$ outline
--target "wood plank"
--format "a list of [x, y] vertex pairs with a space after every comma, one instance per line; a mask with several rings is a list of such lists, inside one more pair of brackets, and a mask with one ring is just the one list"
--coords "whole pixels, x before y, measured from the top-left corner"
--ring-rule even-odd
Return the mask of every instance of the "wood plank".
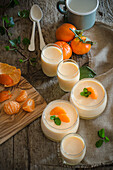
[[[29, 124], [40, 116], [41, 116], [42, 112], [46, 105], [46, 103], [42, 97], [31, 85], [27, 80], [22, 77], [19, 83], [16, 86], [9, 88], [13, 95], [11, 99], [9, 100], [15, 100], [16, 96], [17, 97], [21, 90], [26, 90], [28, 94], [28, 98], [30, 98], [34, 99], [35, 103], [35, 110], [31, 113], [27, 113], [21, 108], [18, 114], [12, 115], [7, 115], [3, 110], [3, 106], [5, 102], [3, 102], [0, 106], [0, 140], [0, 144], [1, 144], [15, 134]], [[21, 103], [21, 107], [22, 105], [24, 103]]]
[[0, 170], [13, 170], [13, 162], [14, 158], [13, 151], [13, 138], [10, 139], [4, 143], [5, 144], [0, 145]]

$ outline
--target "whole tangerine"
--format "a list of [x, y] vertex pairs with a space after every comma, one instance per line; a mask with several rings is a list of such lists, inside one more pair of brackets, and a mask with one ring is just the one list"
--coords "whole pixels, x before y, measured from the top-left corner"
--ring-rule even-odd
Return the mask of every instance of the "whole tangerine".
[[[78, 55], [82, 55], [88, 53], [91, 48], [91, 44], [85, 43], [83, 43], [83, 42], [78, 39], [80, 38], [74, 38], [71, 42], [71, 47], [73, 52]], [[85, 39], [86, 41], [86, 37], [84, 36], [79, 37], [84, 41]]]
[[54, 42], [61, 47], [63, 52], [63, 59], [69, 59], [72, 55], [72, 50], [69, 44], [63, 41], [56, 41], [58, 42]]
[[70, 27], [73, 31], [76, 30], [76, 27], [73, 25], [69, 23], [65, 23], [61, 25], [56, 31], [56, 39], [62, 41], [68, 42], [72, 40], [75, 36], [75, 35], [70, 29]]

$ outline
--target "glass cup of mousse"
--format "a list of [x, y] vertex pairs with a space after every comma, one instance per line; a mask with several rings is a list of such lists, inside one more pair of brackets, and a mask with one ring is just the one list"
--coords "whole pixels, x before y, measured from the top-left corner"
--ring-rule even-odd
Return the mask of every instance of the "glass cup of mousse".
[[58, 66], [57, 71], [57, 75], [59, 83], [60, 88], [65, 91], [67, 92], [71, 91], [73, 87], [76, 83], [77, 82], [79, 81], [80, 75], [79, 66], [76, 61], [75, 61], [71, 59], [66, 59], [62, 61], [61, 61]]
[[73, 133], [69, 133], [71, 134], [67, 134], [66, 137], [65, 135], [61, 142], [60, 147], [60, 151], [62, 159], [64, 164], [72, 165], [76, 165], [80, 163], [83, 159], [85, 155], [86, 151], [86, 147], [85, 143], [83, 139], [80, 135]]
[[[41, 127], [43, 132], [46, 137], [53, 141], [59, 142], [60, 141], [61, 141], [64, 136], [69, 133], [76, 133], [77, 129], [78, 131], [79, 123], [79, 117], [78, 112], [74, 105], [69, 102], [70, 101], [60, 100], [54, 100], [47, 105], [42, 114], [41, 121]], [[58, 114], [62, 114], [62, 109], [63, 111], [63, 117], [65, 113], [66, 115], [69, 119], [68, 123], [62, 120], [60, 125], [55, 124], [55, 121], [50, 119], [51, 115], [51, 111], [55, 111], [54, 112], [55, 115], [52, 116], [58, 116], [57, 113], [58, 110]]]
[[41, 61], [42, 69], [44, 73], [45, 74], [50, 77], [53, 77], [57, 75], [57, 67], [59, 63], [59, 62], [63, 60], [63, 53], [61, 47], [56, 44], [52, 43], [51, 43], [47, 45], [42, 49], [41, 57]]
[[[103, 85], [97, 80], [93, 78], [85, 78], [76, 83], [71, 92], [70, 98], [70, 102], [74, 104], [78, 111], [79, 115], [82, 119], [93, 119], [99, 116], [104, 110], [106, 106], [107, 102], [107, 94], [105, 89]], [[88, 92], [92, 93], [88, 96], [87, 97], [87, 91], [85, 92], [86, 89], [90, 90]], [[86, 93], [85, 95], [84, 97], [84, 92]]]

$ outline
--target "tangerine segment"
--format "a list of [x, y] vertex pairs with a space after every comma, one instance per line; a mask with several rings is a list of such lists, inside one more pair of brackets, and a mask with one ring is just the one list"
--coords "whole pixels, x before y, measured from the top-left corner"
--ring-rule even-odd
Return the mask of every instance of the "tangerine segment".
[[58, 116], [61, 121], [64, 122], [69, 123], [70, 121], [69, 117], [65, 114], [59, 114]]
[[87, 90], [92, 93], [89, 95], [92, 99], [97, 99], [98, 97], [97, 91], [91, 87], [88, 87]]
[[8, 115], [12, 115], [18, 113], [20, 109], [20, 104], [18, 102], [12, 101], [7, 102], [9, 103], [4, 104], [4, 110]]
[[22, 90], [19, 95], [16, 99], [17, 102], [22, 102], [26, 100], [28, 95], [27, 96], [27, 92], [24, 90]]
[[0, 84], [6, 85], [10, 85], [13, 84], [13, 80], [9, 75], [5, 74], [0, 74]]
[[12, 66], [9, 65], [4, 63], [0, 63], [0, 75], [3, 74], [9, 75], [10, 77], [13, 81], [13, 82], [7, 85], [6, 83], [5, 87], [10, 87], [15, 85], [19, 82], [21, 77], [21, 73], [20, 69], [16, 69], [16, 67]]
[[6, 100], [11, 98], [12, 96], [11, 92], [9, 91], [3, 91], [1, 92], [0, 93], [0, 102], [2, 102]]
[[55, 115], [66, 114], [65, 110], [60, 107], [56, 107], [54, 108], [50, 111], [50, 115]]
[[24, 108], [22, 109], [28, 112], [32, 112], [33, 111], [35, 107], [35, 103], [34, 100], [29, 98], [30, 99], [26, 99], [28, 100], [24, 103], [22, 108]]

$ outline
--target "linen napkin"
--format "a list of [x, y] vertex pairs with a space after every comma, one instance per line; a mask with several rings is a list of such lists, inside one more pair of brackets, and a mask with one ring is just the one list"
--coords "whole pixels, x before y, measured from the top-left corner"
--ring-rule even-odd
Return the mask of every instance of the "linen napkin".
[[91, 54], [89, 60], [89, 65], [97, 74], [98, 75], [103, 73], [107, 71], [112, 68], [113, 68], [113, 24], [109, 25], [106, 24], [101, 22], [96, 22], [94, 26], [89, 30], [87, 30], [84, 34], [89, 38], [95, 43], [92, 47], [90, 53]]

